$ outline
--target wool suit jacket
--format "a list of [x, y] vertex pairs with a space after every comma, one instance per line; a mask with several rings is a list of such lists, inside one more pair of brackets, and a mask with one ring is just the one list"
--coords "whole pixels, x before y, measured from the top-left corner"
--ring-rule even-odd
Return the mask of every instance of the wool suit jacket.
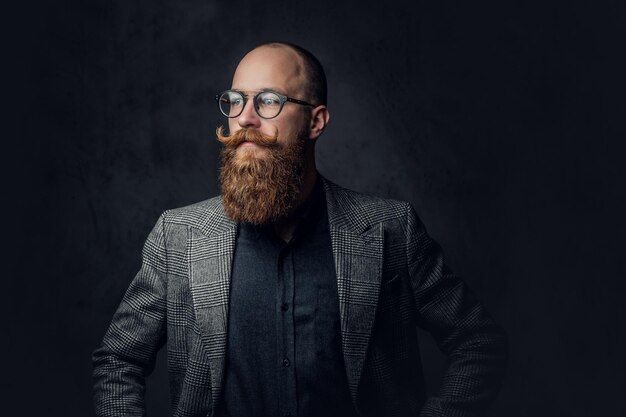
[[[500, 387], [506, 357], [506, 337], [460, 279], [444, 266], [441, 249], [427, 234], [422, 224], [408, 203], [366, 196], [340, 187], [324, 179], [331, 239], [338, 287], [342, 348], [349, 389], [354, 406], [361, 416], [475, 416], [483, 414]], [[230, 274], [238, 226], [224, 214], [220, 196], [193, 205], [163, 213], [147, 239], [142, 254], [142, 266], [126, 292], [99, 348], [94, 353], [94, 401], [97, 416], [144, 416], [145, 376], [152, 371], [158, 349], [166, 343], [173, 416], [211, 416], [221, 401], [227, 343]], [[426, 397], [416, 330], [416, 325], [428, 330], [450, 360], [437, 396]]]

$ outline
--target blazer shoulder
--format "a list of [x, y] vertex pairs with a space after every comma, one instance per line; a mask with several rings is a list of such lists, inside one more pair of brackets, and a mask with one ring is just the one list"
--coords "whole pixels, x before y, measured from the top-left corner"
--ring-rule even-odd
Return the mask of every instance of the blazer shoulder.
[[221, 230], [225, 227], [230, 227], [235, 224], [226, 215], [223, 208], [221, 195], [212, 198], [181, 207], [167, 210], [162, 214], [163, 224], [186, 226], [198, 229], [202, 231], [206, 234], [210, 234]]
[[329, 212], [329, 218], [339, 224], [350, 224], [359, 228], [364, 228], [375, 224], [397, 220], [406, 218], [409, 213], [413, 211], [411, 205], [407, 202], [399, 200], [384, 198], [362, 193], [344, 188], [325, 179]]

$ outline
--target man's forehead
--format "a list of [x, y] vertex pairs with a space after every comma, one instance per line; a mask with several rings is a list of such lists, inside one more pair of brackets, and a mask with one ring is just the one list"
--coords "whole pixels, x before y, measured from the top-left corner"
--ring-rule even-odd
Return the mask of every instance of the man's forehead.
[[265, 89], [271, 89], [286, 94], [303, 83], [303, 71], [300, 57], [292, 50], [286, 47], [272, 47], [264, 46], [255, 49], [248, 53], [240, 62], [233, 77], [232, 89], [248, 91], [257, 91]]

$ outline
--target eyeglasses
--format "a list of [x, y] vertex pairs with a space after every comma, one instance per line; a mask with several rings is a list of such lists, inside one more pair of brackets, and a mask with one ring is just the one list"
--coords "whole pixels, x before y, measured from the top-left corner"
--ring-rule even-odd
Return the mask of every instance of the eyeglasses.
[[[287, 102], [314, 107], [314, 105], [307, 102], [289, 97], [270, 90], [264, 90], [254, 95], [253, 99], [254, 107], [257, 114], [264, 119], [271, 119], [277, 117], [280, 113], [285, 103]], [[215, 96], [215, 99], [222, 114], [230, 118], [238, 117], [242, 113], [247, 101], [247, 96], [241, 92], [233, 90], [227, 90]]]

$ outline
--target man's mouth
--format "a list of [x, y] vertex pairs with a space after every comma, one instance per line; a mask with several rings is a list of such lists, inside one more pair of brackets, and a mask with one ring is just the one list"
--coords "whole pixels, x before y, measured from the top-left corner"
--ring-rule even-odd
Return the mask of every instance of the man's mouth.
[[252, 148], [261, 149], [267, 147], [251, 141], [243, 141], [236, 147], [239, 148], [247, 148], [254, 149]]
[[258, 152], [263, 150], [267, 147], [263, 146], [251, 141], [243, 141], [235, 148], [238, 149], [242, 149], [244, 150]]

